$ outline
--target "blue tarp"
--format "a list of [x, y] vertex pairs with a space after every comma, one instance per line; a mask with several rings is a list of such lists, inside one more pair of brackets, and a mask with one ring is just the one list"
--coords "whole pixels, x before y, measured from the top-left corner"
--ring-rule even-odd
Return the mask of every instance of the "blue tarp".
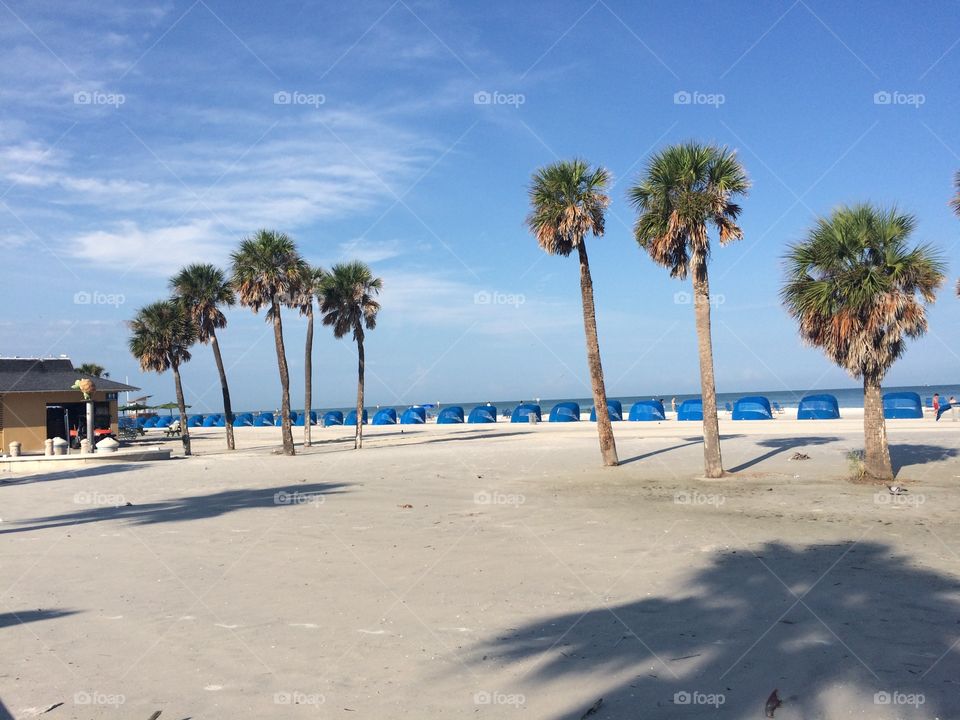
[[256, 418], [254, 422], [254, 426], [257, 427], [274, 426], [274, 417], [273, 413], [269, 412], [261, 412]]
[[551, 409], [549, 417], [549, 422], [579, 422], [580, 418], [580, 409], [579, 404], [572, 402], [562, 402], [557, 404]]
[[828, 394], [816, 394], [803, 397], [799, 405], [798, 410], [797, 419], [801, 420], [820, 419], [839, 419], [840, 415], [838, 402], [835, 396]]
[[542, 420], [541, 408], [538, 404], [530, 403], [523, 403], [515, 408], [511, 416], [511, 423], [525, 423], [529, 422], [528, 417], [529, 413], [535, 413], [538, 421]]
[[732, 417], [733, 420], [768, 420], [772, 419], [772, 411], [770, 403], [766, 397], [760, 396], [748, 396], [738, 399], [734, 406]]
[[912, 392], [898, 392], [885, 394], [883, 400], [884, 417], [887, 419], [918, 419], [923, 417], [923, 413], [921, 401], [919, 394]]
[[683, 421], [703, 421], [703, 407], [701, 398], [684, 400], [677, 409], [677, 419]]
[[336, 411], [329, 411], [324, 414], [322, 420], [323, 427], [339, 426], [344, 424], [344, 416], [342, 412], [334, 410]]
[[[355, 426], [357, 422], [357, 414], [355, 410], [351, 410], [347, 415], [344, 421], [344, 425], [350, 426], [351, 425]], [[362, 412], [362, 424], [368, 424], [368, 411], [364, 408]]]
[[426, 411], [424, 407], [420, 406], [412, 406], [403, 412], [400, 419], [400, 424], [424, 424], [426, 421]]
[[497, 423], [497, 408], [492, 405], [481, 405], [473, 408], [469, 414], [467, 421], [468, 424]]
[[636, 402], [630, 408], [628, 419], [631, 421], [660, 421], [665, 420], [665, 413], [663, 405], [659, 400], [645, 400]]
[[[382, 408], [375, 413], [372, 424], [376, 426], [383, 425], [392, 425], [397, 423], [397, 414], [395, 408]], [[355, 426], [355, 418], [356, 414], [354, 410], [354, 419], [353, 423]]]
[[[611, 421], [618, 421], [623, 419], [622, 403], [618, 400], [612, 399], [608, 399], [606, 403], [608, 409], [608, 413]], [[590, 421], [596, 422], [596, 409], [595, 407], [591, 409]]]
[[464, 412], [462, 406], [449, 406], [441, 410], [437, 417], [437, 424], [459, 424], [464, 422]]

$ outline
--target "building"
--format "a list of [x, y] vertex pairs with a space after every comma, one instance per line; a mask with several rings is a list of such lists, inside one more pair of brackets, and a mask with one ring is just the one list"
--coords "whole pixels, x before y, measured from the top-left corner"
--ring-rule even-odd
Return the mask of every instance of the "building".
[[15, 441], [21, 443], [22, 452], [43, 451], [45, 439], [60, 437], [68, 440], [69, 433], [86, 424], [86, 403], [81, 392], [71, 388], [78, 379], [89, 378], [95, 382], [94, 403], [94, 425], [97, 430], [109, 430], [116, 435], [118, 431], [118, 393], [140, 389], [110, 379], [82, 374], [75, 370], [71, 361], [65, 358], [53, 359], [0, 358], [0, 452], [9, 453], [9, 444]]

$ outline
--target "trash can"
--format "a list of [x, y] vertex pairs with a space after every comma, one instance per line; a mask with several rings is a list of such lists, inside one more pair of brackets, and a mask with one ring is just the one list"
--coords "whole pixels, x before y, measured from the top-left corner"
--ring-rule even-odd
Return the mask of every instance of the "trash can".
[[538, 418], [536, 413], [534, 412], [530, 412], [532, 413], [528, 413], [528, 423], [530, 424], [534, 424], [534, 425], [538, 423]]
[[21, 443], [16, 441], [9, 442], [9, 451], [11, 457], [19, 457], [21, 454]]

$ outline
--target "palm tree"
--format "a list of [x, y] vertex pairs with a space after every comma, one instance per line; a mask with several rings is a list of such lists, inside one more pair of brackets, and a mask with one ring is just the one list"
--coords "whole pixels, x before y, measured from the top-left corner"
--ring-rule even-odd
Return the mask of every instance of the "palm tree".
[[801, 337], [810, 344], [821, 348], [830, 359], [864, 382], [865, 473], [876, 481], [893, 479], [882, 405], [881, 382], [886, 372], [905, 350], [905, 339], [920, 337], [928, 327], [923, 303], [933, 303], [935, 290], [944, 280], [944, 263], [930, 246], [907, 247], [907, 241], [915, 226], [915, 218], [892, 209], [884, 209], [868, 204], [837, 208], [829, 217], [819, 219], [803, 241], [791, 247], [786, 257], [788, 277], [780, 295], [788, 311], [799, 322]]
[[84, 363], [75, 369], [77, 372], [82, 374], [89, 375], [96, 377], [109, 377], [109, 373], [105, 371], [104, 367], [95, 363]]
[[129, 343], [130, 352], [139, 359], [141, 370], [161, 373], [171, 368], [174, 377], [177, 402], [180, 415], [182, 443], [185, 455], [191, 455], [191, 449], [188, 425], [186, 421], [186, 408], [180, 374], [180, 366], [191, 359], [190, 347], [197, 341], [197, 329], [180, 304], [171, 300], [156, 302], [140, 309], [129, 324], [132, 334]]
[[358, 385], [356, 415], [355, 449], [362, 449], [362, 427], [364, 399], [364, 373], [365, 367], [364, 344], [364, 330], [373, 330], [376, 325], [376, 317], [381, 305], [373, 298], [380, 293], [383, 286], [382, 280], [373, 276], [371, 269], [364, 262], [354, 261], [346, 263], [334, 265], [324, 280], [320, 302], [323, 326], [333, 327], [334, 336], [339, 339], [352, 332], [358, 350]]
[[604, 234], [604, 212], [610, 201], [605, 191], [610, 179], [608, 171], [601, 167], [591, 168], [584, 160], [576, 159], [571, 161], [559, 161], [539, 169], [533, 176], [529, 190], [531, 211], [525, 222], [543, 250], [549, 254], [567, 257], [576, 249], [579, 258], [582, 307], [588, 365], [596, 414], [600, 447], [604, 466], [618, 466], [618, 457], [608, 410], [597, 332], [592, 280], [585, 241], [589, 232], [598, 237]]
[[[955, 176], [954, 181], [954, 185], [956, 193], [950, 204], [956, 214], [960, 217], [960, 171], [958, 171]], [[959, 297], [960, 295], [960, 279], [958, 279], [956, 286], [956, 292]]]
[[216, 330], [226, 327], [227, 320], [220, 307], [235, 305], [235, 291], [222, 270], [211, 264], [192, 264], [181, 269], [177, 275], [170, 279], [170, 288], [196, 326], [198, 340], [202, 343], [211, 345], [219, 375], [222, 393], [225, 422], [227, 446], [231, 451], [235, 449], [232, 409], [227, 379], [219, 346]]
[[282, 393], [281, 409], [282, 417], [282, 433], [284, 454], [295, 455], [290, 416], [289, 375], [283, 337], [281, 309], [284, 305], [291, 306], [300, 288], [306, 264], [300, 255], [293, 240], [284, 233], [263, 229], [241, 242], [239, 249], [232, 254], [232, 282], [236, 290], [240, 304], [249, 307], [256, 313], [263, 307], [269, 307], [265, 318], [273, 323], [275, 342]]
[[723, 475], [717, 414], [711, 331], [708, 262], [710, 251], [708, 225], [714, 225], [721, 245], [743, 238], [741, 229], [736, 223], [742, 209], [732, 201], [736, 196], [746, 194], [749, 184], [745, 171], [734, 153], [724, 148], [691, 142], [668, 147], [652, 157], [643, 176], [629, 189], [628, 196], [638, 213], [634, 228], [635, 239], [647, 251], [654, 262], [669, 269], [671, 276], [684, 280], [689, 273], [692, 277], [696, 328], [698, 339], [703, 417], [705, 476], [716, 479]]
[[307, 267], [301, 283], [301, 288], [295, 300], [295, 305], [303, 316], [307, 317], [307, 324], [305, 350], [305, 390], [304, 447], [310, 447], [312, 443], [312, 438], [310, 414], [312, 403], [312, 359], [314, 324], [314, 301], [322, 296], [322, 288], [325, 276], [324, 269], [317, 267]]

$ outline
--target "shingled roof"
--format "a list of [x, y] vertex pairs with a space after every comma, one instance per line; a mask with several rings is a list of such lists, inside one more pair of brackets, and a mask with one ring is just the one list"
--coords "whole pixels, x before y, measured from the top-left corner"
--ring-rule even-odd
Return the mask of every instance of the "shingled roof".
[[74, 369], [71, 359], [0, 358], [0, 394], [42, 392], [56, 392], [69, 391], [77, 379], [88, 378], [94, 380], [97, 390], [111, 392], [132, 391], [140, 389], [105, 378], [93, 376], [81, 373]]

